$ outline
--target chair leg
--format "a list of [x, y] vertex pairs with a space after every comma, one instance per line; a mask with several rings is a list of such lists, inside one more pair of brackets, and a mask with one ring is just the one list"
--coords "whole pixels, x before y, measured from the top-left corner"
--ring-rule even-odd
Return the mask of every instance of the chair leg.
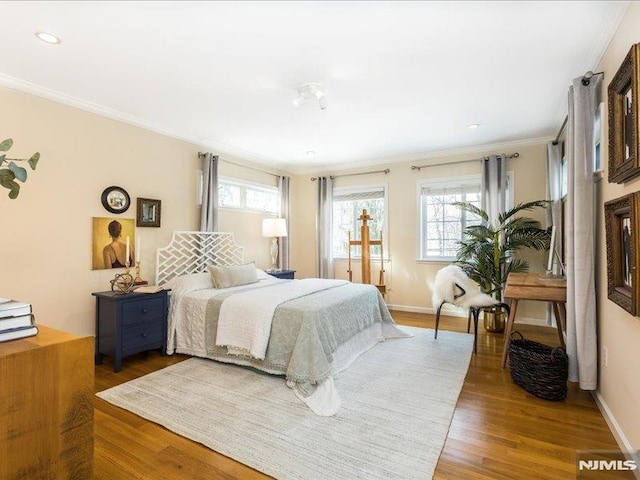
[[437, 339], [438, 329], [440, 317], [440, 315], [442, 307], [446, 302], [443, 301], [443, 302], [438, 306], [436, 314], [435, 331], [435, 337], [433, 338]]
[[478, 326], [479, 314], [480, 310], [475, 308], [473, 309], [474, 325], [474, 353], [477, 354], [477, 346]]
[[472, 315], [473, 309], [474, 311], [473, 307], [471, 307], [468, 312], [468, 318], [467, 329], [467, 333], [470, 333], [470, 327]]

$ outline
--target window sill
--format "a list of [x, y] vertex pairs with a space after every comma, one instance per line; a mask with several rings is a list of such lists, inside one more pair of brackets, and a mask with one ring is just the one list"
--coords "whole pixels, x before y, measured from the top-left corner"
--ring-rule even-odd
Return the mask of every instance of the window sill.
[[449, 263], [447, 264], [453, 263], [457, 260], [455, 257], [429, 257], [431, 258], [417, 259], [416, 258], [416, 263], [421, 264], [443, 263]]

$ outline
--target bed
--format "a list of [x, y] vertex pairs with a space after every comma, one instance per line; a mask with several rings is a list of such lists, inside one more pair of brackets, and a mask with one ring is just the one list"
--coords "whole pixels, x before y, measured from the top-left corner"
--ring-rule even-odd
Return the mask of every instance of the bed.
[[157, 252], [156, 282], [171, 290], [168, 323], [167, 354], [181, 353], [254, 368], [267, 373], [285, 376], [287, 386], [317, 415], [334, 415], [340, 408], [341, 400], [334, 383], [337, 374], [350, 366], [357, 357], [383, 340], [410, 336], [396, 326], [377, 288], [372, 285], [354, 284], [346, 281], [318, 279], [286, 280], [274, 278], [250, 264], [243, 264], [243, 249], [236, 244], [231, 232], [174, 232], [171, 243]]

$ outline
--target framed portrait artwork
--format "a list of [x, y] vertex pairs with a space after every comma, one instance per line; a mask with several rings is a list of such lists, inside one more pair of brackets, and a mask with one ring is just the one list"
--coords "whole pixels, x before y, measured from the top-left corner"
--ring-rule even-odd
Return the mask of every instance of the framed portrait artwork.
[[101, 197], [101, 201], [104, 208], [111, 213], [117, 214], [126, 212], [130, 206], [130, 196], [123, 188], [116, 186], [110, 186], [103, 191]]
[[[93, 217], [92, 226], [92, 270], [123, 268], [127, 265], [127, 250], [129, 251], [129, 265], [133, 267], [136, 253], [135, 250], [135, 227], [133, 219], [129, 219], [109, 217]], [[127, 249], [127, 243], [129, 244], [129, 248]]]
[[605, 203], [605, 220], [606, 238], [608, 298], [633, 315], [640, 315], [640, 278], [637, 267], [640, 242], [639, 218], [640, 212], [640, 192], [636, 192]]
[[161, 227], [161, 201], [152, 199], [141, 198], [137, 198], [137, 207], [136, 226], [141, 227]]
[[608, 180], [612, 183], [622, 183], [640, 174], [639, 110], [640, 52], [640, 44], [634, 44], [608, 87], [609, 150], [609, 165]]

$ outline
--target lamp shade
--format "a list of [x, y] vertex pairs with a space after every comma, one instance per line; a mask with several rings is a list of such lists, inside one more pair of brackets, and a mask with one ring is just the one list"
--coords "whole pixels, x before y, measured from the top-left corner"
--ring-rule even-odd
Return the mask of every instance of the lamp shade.
[[286, 237], [287, 233], [286, 220], [283, 218], [270, 218], [266, 219], [263, 219], [262, 232], [262, 237]]

